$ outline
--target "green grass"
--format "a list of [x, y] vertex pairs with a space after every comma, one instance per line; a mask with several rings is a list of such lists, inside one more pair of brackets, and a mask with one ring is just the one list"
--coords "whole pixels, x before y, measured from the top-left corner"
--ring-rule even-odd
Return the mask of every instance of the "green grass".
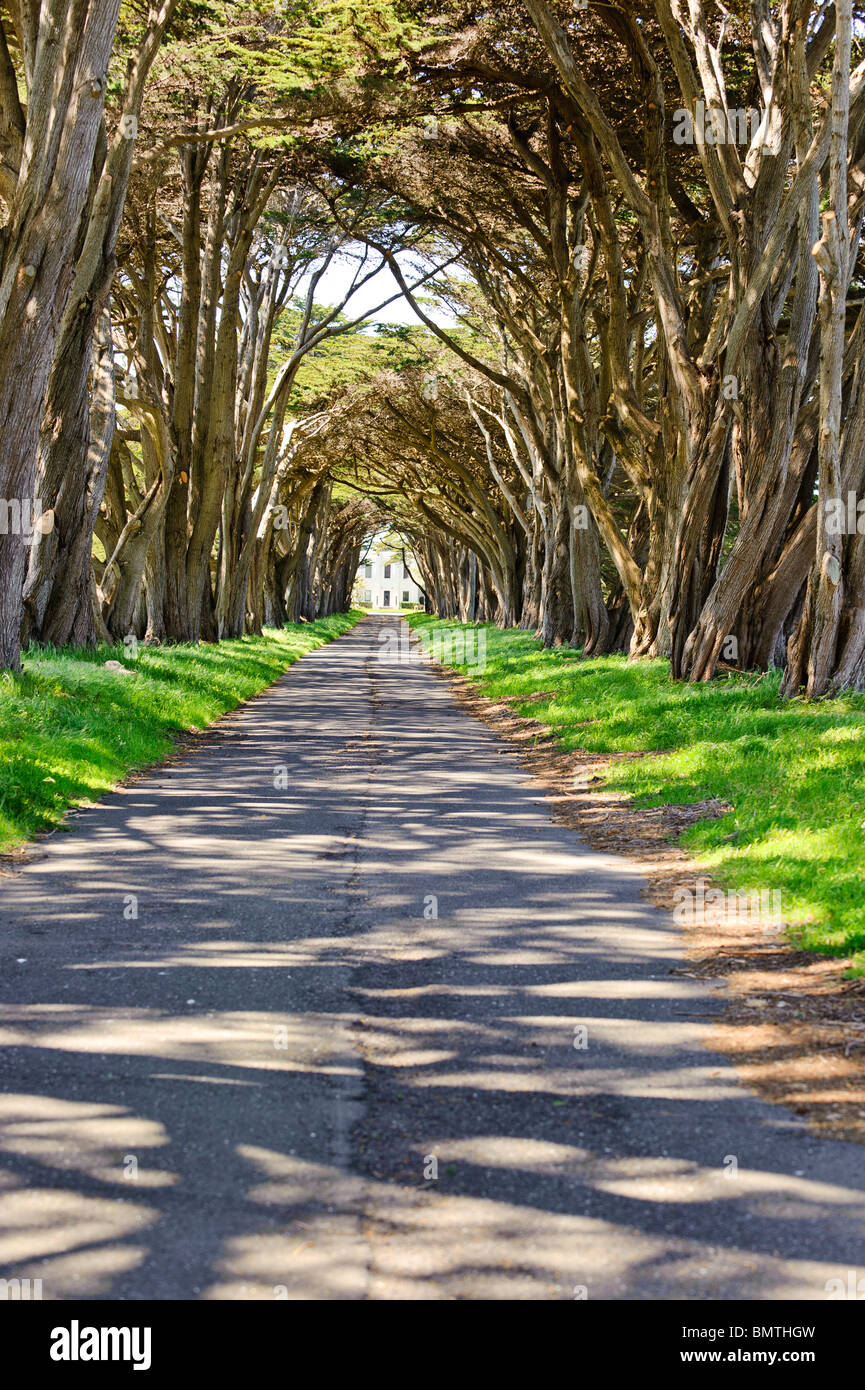
[[[272, 683], [298, 658], [347, 631], [363, 614], [354, 611], [307, 624], [289, 624], [284, 630], [268, 629], [262, 637], [246, 637], [217, 644], [141, 647], [133, 660], [121, 646], [103, 646], [93, 650], [37, 648], [27, 653], [21, 674], [0, 673], [0, 850], [4, 851], [59, 823], [70, 805], [97, 798], [131, 770], [156, 762], [170, 752], [177, 733], [201, 729]], [[133, 679], [104, 669], [103, 663], [112, 658], [140, 673]]]
[[[780, 889], [783, 918], [796, 945], [827, 954], [853, 957], [851, 974], [865, 971], [865, 695], [809, 704], [779, 700], [780, 673], [725, 677], [699, 687], [672, 683], [666, 661], [630, 663], [622, 655], [583, 661], [571, 650], [544, 651], [529, 633], [486, 626], [486, 670], [477, 676], [464, 662], [456, 667], [474, 677], [482, 693], [493, 698], [549, 691], [549, 699], [515, 706], [516, 712], [534, 717], [554, 731], [562, 749], [583, 749], [600, 754], [637, 750], [660, 755], [610, 765], [607, 782], [642, 805], [697, 802], [715, 796], [734, 808], [720, 819], [699, 822], [682, 836], [682, 844], [724, 888], [747, 892]], [[461, 625], [410, 614], [407, 621], [420, 633], [458, 630]]]

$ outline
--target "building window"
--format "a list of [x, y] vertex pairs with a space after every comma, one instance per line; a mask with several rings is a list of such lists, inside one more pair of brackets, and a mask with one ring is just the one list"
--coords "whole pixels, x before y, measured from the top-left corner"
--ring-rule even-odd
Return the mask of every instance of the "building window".
[[402, 603], [410, 603], [409, 591], [404, 589], [402, 597]]
[[384, 577], [387, 579], [391, 578], [391, 564], [386, 564], [384, 568]]
[[385, 589], [383, 596], [383, 607], [388, 608], [390, 605], [390, 591]]
[[371, 563], [367, 563], [365, 566], [365, 578], [372, 578], [373, 567]]
[[366, 604], [371, 604], [372, 600], [372, 595], [370, 590], [364, 590], [362, 597], [362, 602]]

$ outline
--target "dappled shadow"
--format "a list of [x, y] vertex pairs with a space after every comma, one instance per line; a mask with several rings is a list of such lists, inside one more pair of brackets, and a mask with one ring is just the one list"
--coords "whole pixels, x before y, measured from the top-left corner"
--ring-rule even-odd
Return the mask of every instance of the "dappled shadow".
[[424, 665], [378, 662], [380, 620], [370, 620], [339, 643], [309, 657], [203, 750], [105, 799], [0, 892], [0, 1264], [5, 1278], [42, 1278], [44, 1298], [569, 1297], [584, 1285], [592, 1298], [825, 1298], [827, 1280], [865, 1263], [865, 1184], [859, 1148], [814, 1138], [790, 1112], [761, 1104], [700, 1041], [718, 1007], [710, 983], [672, 974], [681, 959], [678, 934], [642, 900], [636, 867], [587, 850], [550, 816], [511, 752], [458, 710]]
[[[152, 764], [169, 752], [182, 730], [197, 730], [277, 678], [292, 661], [344, 629], [352, 620], [347, 614], [294, 626], [259, 637], [232, 639], [218, 645], [183, 645], [164, 648], [142, 646], [135, 656], [120, 645], [70, 651], [36, 647], [26, 653], [27, 668], [20, 677], [0, 672], [0, 844], [10, 845], [59, 823], [69, 804], [93, 799], [134, 768]], [[124, 676], [103, 668], [106, 660], [119, 658], [131, 675]]]
[[[735, 807], [727, 817], [689, 829], [684, 841], [727, 887], [750, 890], [770, 886], [781, 891], [786, 921], [801, 932], [801, 945], [842, 955], [865, 949], [861, 885], [862, 825], [865, 796], [865, 695], [852, 693], [824, 702], [779, 699], [780, 672], [723, 675], [709, 683], [671, 682], [665, 660], [629, 662], [623, 654], [580, 661], [574, 652], [542, 649], [531, 634], [485, 626], [487, 661], [482, 690], [493, 699], [509, 699], [515, 712], [534, 716], [552, 729], [564, 750], [600, 755], [632, 755], [608, 769], [609, 785], [648, 806], [717, 800]], [[436, 634], [462, 626], [435, 620]], [[546, 691], [546, 699], [528, 700], [538, 690]]]

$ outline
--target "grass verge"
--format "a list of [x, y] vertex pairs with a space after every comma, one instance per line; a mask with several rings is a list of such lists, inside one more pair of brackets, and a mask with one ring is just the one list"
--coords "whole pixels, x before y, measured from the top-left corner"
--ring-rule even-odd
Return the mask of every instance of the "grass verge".
[[[96, 799], [131, 770], [156, 762], [170, 752], [176, 734], [200, 730], [272, 683], [298, 658], [349, 630], [364, 615], [355, 610], [307, 624], [295, 624], [215, 645], [141, 646], [133, 660], [122, 646], [104, 646], [91, 650], [36, 648], [27, 653], [21, 674], [0, 673], [0, 852], [7, 851], [47, 829], [57, 826], [71, 805]], [[129, 678], [105, 668], [105, 660], [117, 660], [137, 674]]]
[[[813, 703], [779, 700], [780, 674], [726, 676], [701, 686], [673, 684], [665, 661], [629, 663], [623, 655], [582, 661], [576, 651], [543, 649], [529, 633], [479, 625], [486, 642], [485, 662], [448, 660], [448, 651], [458, 658], [461, 650], [446, 634], [470, 629], [414, 613], [408, 622], [425, 641], [440, 636], [432, 654], [473, 679], [482, 694], [493, 699], [543, 694], [543, 698], [514, 702], [515, 713], [529, 715], [552, 730], [561, 748], [605, 754], [640, 752], [652, 755], [609, 765], [606, 782], [642, 806], [693, 803], [714, 797], [733, 806], [721, 819], [698, 822], [684, 833], [680, 844], [709, 871], [721, 887], [747, 893], [778, 890], [790, 941], [804, 949], [852, 958], [850, 975], [865, 974], [865, 695]], [[470, 641], [463, 654], [472, 657]]]

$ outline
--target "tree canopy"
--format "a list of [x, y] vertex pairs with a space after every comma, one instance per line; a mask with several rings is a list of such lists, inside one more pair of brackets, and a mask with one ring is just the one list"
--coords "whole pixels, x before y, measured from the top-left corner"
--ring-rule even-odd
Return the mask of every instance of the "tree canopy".
[[3, 238], [0, 247], [0, 393], [6, 445], [0, 467], [0, 664], [17, 666], [22, 642], [87, 643], [132, 632], [151, 641], [212, 640], [346, 607], [363, 545], [383, 527], [412, 544], [429, 598], [440, 613], [527, 627], [551, 644], [669, 658], [675, 679], [710, 680], [718, 668], [784, 668], [784, 693], [817, 696], [865, 686], [865, 394], [860, 390], [865, 301], [865, 63], [863, 6], [802, 0], [641, 0], [628, 6], [512, 0], [494, 9], [458, 3], [73, 0], [17, 1], [0, 16]]

